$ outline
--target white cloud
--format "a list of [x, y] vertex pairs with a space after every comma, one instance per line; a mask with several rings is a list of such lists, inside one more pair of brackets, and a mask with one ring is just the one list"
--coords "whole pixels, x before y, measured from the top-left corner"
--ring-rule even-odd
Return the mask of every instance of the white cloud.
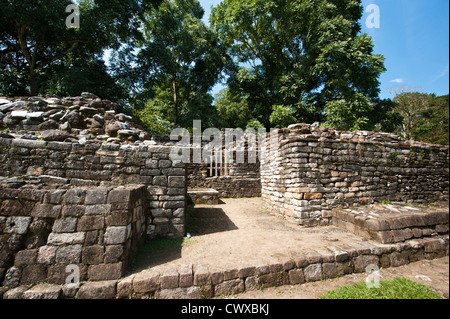
[[448, 64], [443, 68], [442, 69], [439, 74], [433, 81], [434, 82], [435, 82], [445, 76], [449, 73], [449, 64]]
[[396, 83], [400, 84], [404, 82], [404, 79], [402, 78], [396, 78], [398, 79], [394, 79], [389, 82], [392, 83]]

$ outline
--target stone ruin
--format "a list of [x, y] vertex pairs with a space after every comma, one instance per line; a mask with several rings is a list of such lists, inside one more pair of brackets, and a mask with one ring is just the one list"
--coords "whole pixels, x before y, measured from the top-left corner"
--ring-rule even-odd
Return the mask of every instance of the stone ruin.
[[[392, 134], [368, 132], [340, 132], [332, 129], [303, 124], [272, 132], [265, 140], [266, 146], [257, 164], [231, 164], [227, 173], [212, 175], [209, 164], [186, 164], [171, 160], [169, 155], [175, 142], [166, 137], [151, 136], [124, 114], [117, 114], [117, 104], [84, 92], [80, 97], [0, 99], [0, 120], [4, 127], [0, 134], [0, 293], [11, 299], [16, 296], [73, 298], [77, 290], [65, 285], [67, 265], [78, 265], [82, 280], [88, 282], [79, 290], [89, 297], [104, 296], [111, 298], [126, 298], [134, 293], [164, 297], [168, 290], [199, 298], [198, 287], [209, 287], [210, 291], [226, 291], [230, 287], [257, 287], [257, 282], [269, 285], [288, 284], [332, 278], [359, 269], [368, 261], [389, 266], [448, 254], [449, 147], [406, 141]], [[302, 259], [261, 268], [251, 267], [221, 274], [213, 274], [201, 267], [168, 270], [167, 274], [151, 276], [138, 275], [133, 279], [123, 277], [141, 238], [179, 238], [185, 235], [185, 215], [190, 189], [195, 202], [216, 203], [219, 197], [262, 197], [268, 210], [302, 226], [335, 225], [381, 244], [360, 251], [308, 256]], [[445, 202], [444, 209], [417, 211], [404, 203], [425, 204], [433, 202]], [[28, 287], [46, 281], [52, 287], [42, 290]], [[369, 209], [385, 201], [378, 214]], [[320, 276], [310, 275], [320, 269]]]

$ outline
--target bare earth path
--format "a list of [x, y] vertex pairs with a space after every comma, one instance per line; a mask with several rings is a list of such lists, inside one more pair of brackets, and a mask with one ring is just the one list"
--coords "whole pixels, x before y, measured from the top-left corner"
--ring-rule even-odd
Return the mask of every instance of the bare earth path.
[[203, 264], [218, 270], [233, 268], [240, 266], [265, 264], [296, 256], [307, 250], [326, 250], [330, 244], [337, 246], [354, 242], [360, 242], [362, 239], [342, 229], [332, 226], [312, 228], [302, 228], [267, 212], [262, 209], [262, 200], [258, 197], [248, 199], [224, 199], [222, 204], [213, 206], [196, 206], [191, 214], [190, 221], [195, 227], [191, 238], [184, 241], [181, 248], [170, 251], [166, 249], [146, 255], [142, 254], [136, 262], [146, 268], [164, 266], [171, 262], [180, 265], [184, 263]]
[[[221, 205], [209, 206], [197, 206], [190, 210], [188, 225], [191, 225], [192, 237], [169, 247], [164, 246], [159, 250], [139, 254], [131, 267], [131, 272], [135, 273], [150, 268], [157, 270], [165, 268], [168, 264], [174, 264], [179, 267], [183, 264], [190, 263], [194, 265], [202, 264], [217, 270], [233, 269], [241, 266], [266, 264], [297, 256], [309, 250], [322, 251], [351, 247], [355, 244], [370, 243], [355, 235], [339, 228], [331, 226], [312, 228], [302, 228], [289, 222], [262, 209], [262, 201], [259, 197], [249, 199], [223, 199]], [[385, 279], [403, 276], [430, 286], [448, 299], [449, 268], [448, 257], [437, 260], [420, 262], [396, 268], [382, 269], [381, 274]], [[268, 299], [306, 299], [317, 298], [324, 292], [366, 279], [364, 274], [350, 275], [337, 279], [305, 284], [298, 286], [288, 286], [249, 292], [236, 296], [237, 298]]]

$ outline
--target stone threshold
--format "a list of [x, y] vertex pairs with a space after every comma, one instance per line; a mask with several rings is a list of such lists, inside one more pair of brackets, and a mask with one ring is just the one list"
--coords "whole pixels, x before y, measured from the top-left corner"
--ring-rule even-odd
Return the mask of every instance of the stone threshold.
[[173, 264], [167, 266], [160, 272], [151, 269], [117, 280], [84, 283], [79, 287], [72, 285], [61, 285], [43, 284], [32, 287], [22, 286], [9, 290], [4, 287], [0, 288], [0, 296], [4, 299], [206, 299], [237, 294], [247, 291], [286, 285], [294, 285], [331, 279], [354, 273], [364, 273], [367, 267], [374, 265], [381, 268], [397, 267], [425, 259], [429, 260], [449, 256], [449, 235], [437, 237], [412, 240], [395, 244], [382, 244], [370, 242], [360, 242], [327, 252], [321, 251], [305, 251], [298, 257], [271, 264], [253, 265], [233, 269], [221, 270], [210, 269], [205, 265], [182, 264], [179, 268]]

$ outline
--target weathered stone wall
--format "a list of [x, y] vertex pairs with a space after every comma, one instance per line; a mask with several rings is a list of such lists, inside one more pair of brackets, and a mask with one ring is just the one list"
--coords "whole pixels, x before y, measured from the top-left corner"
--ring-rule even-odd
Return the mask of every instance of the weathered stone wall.
[[218, 176], [208, 177], [208, 172], [210, 169], [208, 165], [193, 164], [189, 164], [188, 169], [188, 185], [189, 189], [201, 189], [206, 188], [218, 190], [221, 198], [242, 198], [261, 197], [261, 182], [259, 174], [259, 164], [233, 164], [240, 167], [236, 171], [232, 170], [228, 176]]
[[[242, 198], [261, 197], [260, 163], [257, 156], [253, 161], [249, 160], [249, 147], [245, 135], [242, 147], [243, 154], [242, 159], [238, 160], [238, 156], [236, 152], [239, 148], [235, 141], [233, 146], [226, 149], [229, 151], [233, 151], [231, 163], [225, 163], [225, 153], [226, 148], [222, 146], [222, 161], [217, 163], [217, 171], [214, 155], [213, 157], [212, 173], [210, 163], [206, 163], [198, 164], [194, 163], [191, 152], [191, 164], [188, 165], [188, 189], [213, 189], [217, 190], [222, 198]], [[202, 143], [202, 151], [204, 152], [207, 146], [206, 142]], [[222, 145], [225, 145], [225, 138], [223, 138]]]
[[337, 278], [354, 273], [363, 273], [369, 265], [385, 268], [402, 266], [425, 259], [433, 259], [448, 256], [449, 241], [448, 237], [412, 240], [399, 244], [381, 244], [365, 242], [355, 243], [350, 247], [343, 247], [339, 250], [325, 251], [303, 251], [301, 256], [295, 257], [273, 262], [221, 270], [211, 269], [205, 265], [182, 264], [178, 267], [174, 264], [165, 267], [158, 271], [151, 269], [116, 280], [83, 283], [79, 289], [71, 289], [67, 286], [45, 283], [33, 287], [21, 286], [16, 288], [0, 290], [0, 298], [7, 299], [68, 299], [76, 297], [82, 299], [197, 299], [230, 296], [248, 291], [253, 291], [269, 287], [275, 287], [285, 285], [296, 285], [305, 283]]
[[185, 164], [170, 161], [170, 147], [142, 145], [138, 146], [111, 144], [89, 143], [82, 145], [78, 143], [49, 142], [37, 140], [13, 139], [0, 138], [0, 176], [38, 176], [47, 184], [59, 184], [77, 186], [112, 186], [132, 184], [144, 184], [147, 188], [146, 232], [152, 236], [171, 237], [180, 237], [184, 235], [184, 211], [186, 203], [186, 169]]
[[420, 203], [426, 203], [438, 201], [449, 201], [449, 146], [432, 145], [402, 140], [397, 136], [391, 134], [368, 132], [341, 132], [330, 129], [302, 124], [275, 132], [271, 143], [276, 147], [269, 148], [269, 138], [266, 139], [267, 147], [263, 154], [261, 165], [262, 195], [267, 208], [303, 225], [314, 225], [319, 222], [326, 223], [331, 216], [331, 209], [335, 207], [354, 206], [383, 201], [396, 201]]
[[18, 189], [8, 188], [0, 188], [0, 284], [10, 288], [44, 282], [55, 284], [64, 284], [71, 272], [66, 272], [67, 265], [74, 265], [78, 267], [81, 281], [94, 281], [118, 279], [124, 275], [128, 262], [136, 251], [138, 242], [145, 231], [146, 223], [145, 217], [146, 193], [145, 186], [78, 188], [73, 188], [61, 185], [56, 189], [43, 189], [28, 185]]

